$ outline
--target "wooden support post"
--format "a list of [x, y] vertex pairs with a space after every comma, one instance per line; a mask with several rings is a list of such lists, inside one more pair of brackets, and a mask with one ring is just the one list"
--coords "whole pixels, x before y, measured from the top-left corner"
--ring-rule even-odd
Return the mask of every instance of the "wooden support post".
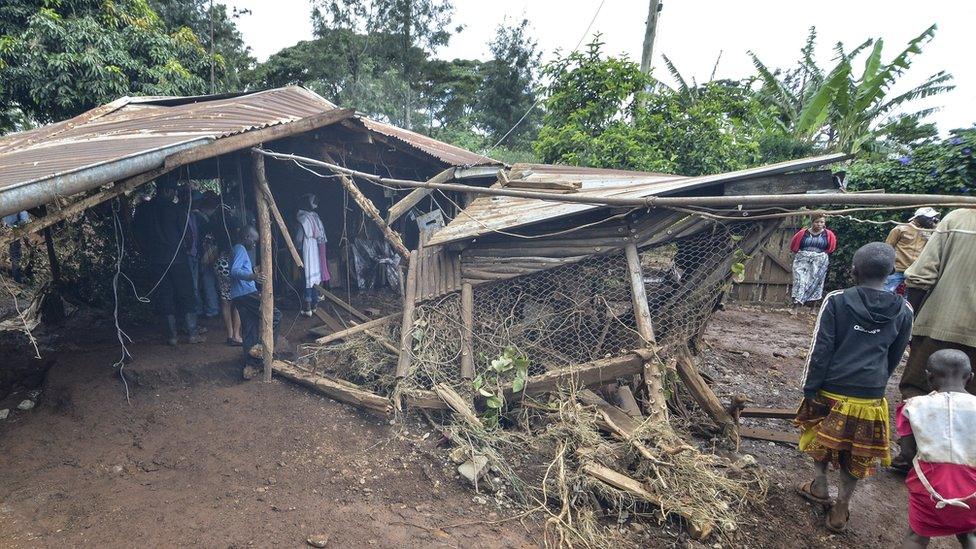
[[417, 258], [417, 251], [412, 251], [410, 256], [404, 299], [404, 303], [400, 337], [400, 352], [396, 372], [396, 379], [402, 379], [408, 374], [412, 356], [413, 329], [417, 282], [417, 270], [419, 262]]
[[469, 283], [463, 283], [461, 290], [461, 312], [463, 327], [462, 352], [461, 355], [461, 374], [463, 379], [470, 380], [474, 378], [473, 335], [474, 324], [473, 317], [473, 286]]
[[263, 191], [267, 184], [264, 159], [263, 155], [252, 151], [255, 199], [257, 207], [257, 218], [260, 241], [261, 271], [266, 277], [265, 281], [261, 288], [261, 321], [260, 330], [263, 353], [263, 379], [266, 383], [271, 381], [273, 365], [274, 340], [273, 319], [274, 300], [273, 289], [273, 255], [271, 235], [271, 223], [269, 205]]
[[[647, 346], [653, 346], [656, 342], [650, 314], [639, 254], [635, 243], [631, 242], [624, 247], [627, 261], [635, 319], [639, 334]], [[659, 360], [650, 360], [644, 363], [643, 372], [644, 382], [647, 389], [647, 410], [649, 417], [661, 420], [667, 418], [667, 409], [664, 388], [663, 372]]]
[[[382, 217], [376, 207], [359, 189], [351, 177], [345, 174], [339, 173], [338, 175], [340, 181], [350, 195], [367, 216], [376, 224], [389, 242], [393, 246], [394, 250], [406, 259], [410, 257], [410, 253], [402, 241], [400, 235], [391, 228]], [[322, 154], [327, 162], [335, 164], [335, 162], [328, 152], [323, 151]]]
[[697, 403], [716, 424], [731, 435], [735, 436], [736, 426], [735, 422], [718, 398], [701, 376], [692, 360], [692, 356], [688, 348], [684, 347], [676, 351], [677, 368], [678, 374], [683, 383]]

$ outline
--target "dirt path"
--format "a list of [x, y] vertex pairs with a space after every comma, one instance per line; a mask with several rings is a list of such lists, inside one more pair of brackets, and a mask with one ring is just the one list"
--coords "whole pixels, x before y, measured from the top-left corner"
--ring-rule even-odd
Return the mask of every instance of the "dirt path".
[[[795, 495], [794, 485], [812, 476], [811, 462], [793, 447], [783, 444], [747, 440], [742, 443], [742, 451], [754, 455], [772, 479], [769, 500], [753, 519], [749, 531], [757, 542], [755, 547], [821, 548], [826, 547], [888, 548], [899, 547], [907, 527], [907, 493], [902, 478], [884, 470], [860, 483], [853, 499], [851, 520], [847, 533], [832, 536], [823, 526], [824, 513]], [[802, 396], [802, 374], [815, 316], [806, 312], [793, 317], [784, 311], [772, 311], [749, 307], [731, 306], [714, 317], [705, 336], [710, 348], [706, 371], [714, 377], [716, 391], [723, 402], [728, 402], [734, 394], [746, 395], [754, 401], [754, 406], [788, 408], [797, 406]], [[780, 430], [792, 430], [789, 422], [773, 420], [743, 420], [747, 424]], [[899, 400], [897, 389], [899, 371], [888, 385], [888, 399], [892, 407]], [[959, 547], [953, 540], [942, 539], [931, 542], [930, 548]]]
[[448, 525], [500, 518], [500, 510], [473, 502], [474, 493], [453, 477], [453, 471], [431, 455], [437, 438], [424, 430], [396, 431], [388, 424], [279, 380], [269, 384], [241, 382], [236, 364], [239, 350], [213, 344], [173, 349], [158, 345], [138, 345], [133, 351], [138, 360], [127, 368], [132, 404], [125, 403], [124, 390], [109, 366], [119, 351], [106, 344], [103, 350], [62, 355], [51, 370], [38, 407], [28, 413], [15, 411], [0, 426], [0, 547], [128, 547], [132, 546], [301, 547], [309, 534], [328, 533], [331, 547], [457, 547], [470, 544], [501, 547], [533, 547], [531, 538], [517, 521], [491, 526], [483, 524], [440, 529]]

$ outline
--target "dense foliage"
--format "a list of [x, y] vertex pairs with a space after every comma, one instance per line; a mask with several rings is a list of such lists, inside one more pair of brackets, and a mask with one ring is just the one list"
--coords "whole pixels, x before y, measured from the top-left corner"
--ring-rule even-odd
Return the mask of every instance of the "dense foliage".
[[[904, 155], [894, 155], [890, 158], [860, 159], [851, 163], [847, 176], [848, 190], [857, 191], [880, 189], [893, 193], [970, 195], [976, 180], [976, 127], [953, 131], [948, 139], [923, 143], [910, 148]], [[892, 225], [878, 225], [834, 217], [829, 223], [838, 236], [839, 246], [832, 259], [829, 284], [836, 287], [852, 284], [849, 268], [854, 251], [866, 242], [884, 240]], [[885, 221], [893, 219], [890, 211], [873, 215], [857, 215], [858, 220]], [[911, 215], [910, 210], [900, 213], [899, 220], [907, 220]]]
[[[0, 112], [20, 111], [31, 121], [46, 123], [64, 119], [124, 95], [187, 95], [207, 93], [212, 59], [192, 31], [185, 27], [168, 34], [159, 17], [145, 0], [65, 0], [57, 3], [38, 0], [9, 0], [0, 7]], [[224, 72], [224, 65], [221, 61], [215, 68], [221, 76]]]

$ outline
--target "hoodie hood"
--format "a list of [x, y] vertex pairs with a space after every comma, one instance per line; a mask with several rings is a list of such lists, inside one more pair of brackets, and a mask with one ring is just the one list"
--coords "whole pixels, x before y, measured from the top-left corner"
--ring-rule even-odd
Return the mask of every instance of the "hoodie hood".
[[896, 294], [881, 290], [856, 286], [843, 291], [843, 300], [846, 307], [857, 320], [865, 324], [880, 326], [891, 322], [898, 316], [904, 305], [904, 299]]

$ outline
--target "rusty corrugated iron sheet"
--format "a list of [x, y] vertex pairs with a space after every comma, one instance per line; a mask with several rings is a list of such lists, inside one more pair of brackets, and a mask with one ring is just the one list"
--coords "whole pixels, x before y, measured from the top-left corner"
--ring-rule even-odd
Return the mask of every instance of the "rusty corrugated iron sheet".
[[501, 163], [487, 156], [475, 153], [459, 147], [442, 142], [430, 137], [385, 123], [363, 117], [359, 119], [367, 129], [419, 150], [439, 161], [449, 165], [459, 167], [464, 166], [501, 165]]
[[[511, 173], [518, 174], [522, 169], [522, 177], [513, 181], [580, 183], [579, 189], [575, 194], [596, 197], [613, 197], [636, 198], [673, 195], [704, 187], [757, 177], [776, 175], [833, 163], [846, 158], [845, 154], [832, 154], [726, 173], [695, 177], [610, 170], [598, 170], [565, 166], [517, 165], [512, 167]], [[428, 245], [432, 246], [469, 239], [497, 231], [504, 231], [600, 209], [604, 206], [502, 196], [484, 196], [476, 199], [445, 227], [433, 235]]]
[[[245, 132], [303, 119], [337, 108], [335, 104], [304, 88], [291, 86], [247, 94], [229, 94], [195, 97], [126, 97], [96, 108], [71, 119], [32, 130], [0, 137], [0, 191], [65, 175], [176, 145], [200, 144]], [[398, 144], [412, 148], [448, 165], [467, 166], [480, 162], [498, 164], [492, 160], [419, 134], [360, 117], [359, 121], [371, 131], [397, 140]]]

